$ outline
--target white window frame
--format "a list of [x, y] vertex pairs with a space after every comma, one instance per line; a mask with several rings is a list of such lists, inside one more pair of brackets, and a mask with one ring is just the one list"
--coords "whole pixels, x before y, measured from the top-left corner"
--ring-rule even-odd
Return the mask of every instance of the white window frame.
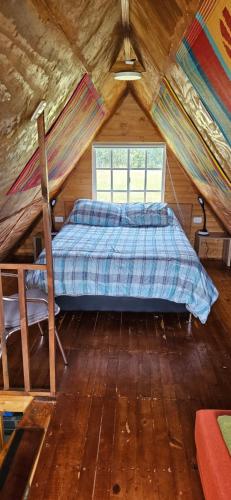
[[[97, 189], [96, 182], [96, 155], [95, 153], [97, 148], [109, 148], [113, 149], [120, 148], [142, 148], [146, 149], [149, 148], [162, 147], [164, 151], [163, 158], [163, 168], [154, 169], [152, 168], [147, 168], [147, 154], [145, 154], [145, 168], [140, 170], [144, 170], [145, 176], [145, 186], [143, 191], [144, 193], [144, 199], [146, 202], [146, 193], [149, 192], [161, 192], [161, 201], [164, 202], [165, 192], [166, 166], [166, 143], [152, 143], [149, 142], [145, 143], [93, 143], [92, 148], [92, 193], [93, 199], [97, 199], [97, 191], [111, 193], [111, 202], [113, 199], [113, 192], [120, 192], [127, 193], [127, 200], [129, 201], [129, 192], [141, 192], [141, 190], [137, 190], [129, 189], [129, 185], [130, 159], [130, 149], [128, 149], [128, 168], [120, 168], [117, 170], [124, 171], [128, 171], [127, 182], [127, 190], [118, 190], [113, 189], [113, 177], [112, 152], [110, 158], [110, 168], [106, 169], [111, 171], [111, 189], [107, 190]], [[157, 170], [162, 171], [162, 181], [161, 190], [146, 190], [147, 176], [147, 171], [152, 171]], [[135, 168], [131, 170], [138, 171], [139, 169]]]

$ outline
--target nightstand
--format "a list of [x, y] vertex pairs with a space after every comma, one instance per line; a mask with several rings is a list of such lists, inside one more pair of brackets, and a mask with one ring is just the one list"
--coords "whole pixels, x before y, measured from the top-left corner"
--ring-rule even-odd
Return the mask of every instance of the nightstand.
[[33, 251], [34, 261], [36, 261], [41, 252], [42, 252], [44, 244], [43, 243], [43, 235], [42, 233], [38, 233], [34, 235], [33, 236]]
[[[44, 244], [43, 233], [38, 233], [33, 236], [33, 250], [34, 260], [35, 262], [42, 251], [44, 247]], [[52, 240], [58, 233], [58, 231], [55, 231], [51, 233]]]
[[201, 243], [205, 240], [219, 240], [223, 242], [223, 246], [222, 259], [228, 268], [229, 267], [231, 266], [231, 237], [228, 233], [222, 232], [212, 232], [207, 235], [207, 236], [196, 233], [195, 238], [195, 243], [194, 247], [199, 257], [200, 257], [200, 255]]
[[58, 231], [53, 231], [52, 233], [51, 231], [51, 235], [52, 239], [54, 239], [58, 233]]

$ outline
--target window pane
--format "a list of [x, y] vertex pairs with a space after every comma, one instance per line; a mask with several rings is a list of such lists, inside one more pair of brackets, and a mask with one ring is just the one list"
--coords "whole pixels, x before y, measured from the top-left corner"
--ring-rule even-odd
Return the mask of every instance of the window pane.
[[96, 168], [110, 168], [111, 165], [110, 160], [110, 156], [111, 152], [109, 148], [97, 148], [95, 149], [96, 159]]
[[[162, 184], [165, 148], [164, 145], [149, 146], [140, 144], [128, 146], [122, 144], [114, 148], [112, 144], [107, 146], [95, 147], [95, 176], [97, 199], [122, 203], [127, 202], [128, 197], [127, 188], [129, 189], [129, 200], [132, 202], [142, 201], [155, 202], [161, 201], [162, 193]], [[129, 172], [129, 187], [128, 184], [128, 174]], [[146, 196], [143, 190], [146, 188]], [[128, 166], [130, 166], [130, 171], [128, 172]]]
[[113, 190], [127, 190], [127, 171], [114, 170], [113, 168]]
[[130, 151], [130, 168], [145, 168], [145, 148], [131, 148]]
[[118, 192], [114, 191], [113, 194], [113, 202], [118, 203], [126, 203], [127, 201], [127, 192]]
[[149, 190], [161, 190], [162, 186], [162, 171], [157, 170], [155, 171], [147, 171], [147, 184], [146, 189]]
[[97, 192], [99, 190], [110, 190], [111, 188], [111, 171], [105, 170], [97, 170], [96, 175], [96, 179], [97, 185], [96, 183], [97, 188]]
[[140, 171], [130, 171], [130, 189], [133, 190], [144, 190], [145, 172], [146, 171], [142, 170]]
[[127, 168], [128, 152], [127, 148], [116, 148], [114, 149], [113, 150], [113, 169], [116, 168]]
[[146, 202], [160, 202], [161, 200], [161, 192], [146, 192]]
[[144, 202], [144, 192], [134, 192], [130, 191], [129, 197], [129, 201], [132, 202]]
[[97, 194], [97, 200], [104, 201], [112, 202], [111, 201], [111, 192], [102, 192], [98, 191]]
[[147, 150], [147, 168], [161, 168], [163, 167], [164, 155], [164, 148], [163, 146], [159, 146], [161, 147], [149, 148]]

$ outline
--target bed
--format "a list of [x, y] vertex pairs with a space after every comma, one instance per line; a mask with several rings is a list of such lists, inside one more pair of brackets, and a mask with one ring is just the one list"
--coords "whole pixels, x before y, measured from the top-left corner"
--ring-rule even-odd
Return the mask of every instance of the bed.
[[[87, 200], [77, 200], [65, 225], [52, 242], [55, 293], [56, 301], [63, 310], [97, 310], [171, 312], [179, 312], [188, 311], [205, 323], [211, 308], [218, 296], [217, 290], [203, 267], [172, 210], [163, 203], [143, 204], [139, 203], [119, 205]], [[47, 290], [46, 275], [41, 271], [32, 271], [27, 274], [27, 286]], [[44, 263], [46, 254], [42, 251], [37, 262]]]

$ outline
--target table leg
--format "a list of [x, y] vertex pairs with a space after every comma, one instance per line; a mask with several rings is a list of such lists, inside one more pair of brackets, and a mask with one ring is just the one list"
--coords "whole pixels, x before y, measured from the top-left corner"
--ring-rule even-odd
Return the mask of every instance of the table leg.
[[4, 429], [3, 416], [3, 412], [0, 412], [0, 452], [3, 448], [4, 444]]
[[194, 246], [195, 250], [199, 257], [200, 253], [200, 239], [197, 233], [196, 233], [195, 237], [195, 241]]
[[227, 267], [230, 267], [231, 265], [231, 239], [229, 240], [225, 240], [223, 246], [223, 252], [222, 259], [224, 263], [225, 263]]

